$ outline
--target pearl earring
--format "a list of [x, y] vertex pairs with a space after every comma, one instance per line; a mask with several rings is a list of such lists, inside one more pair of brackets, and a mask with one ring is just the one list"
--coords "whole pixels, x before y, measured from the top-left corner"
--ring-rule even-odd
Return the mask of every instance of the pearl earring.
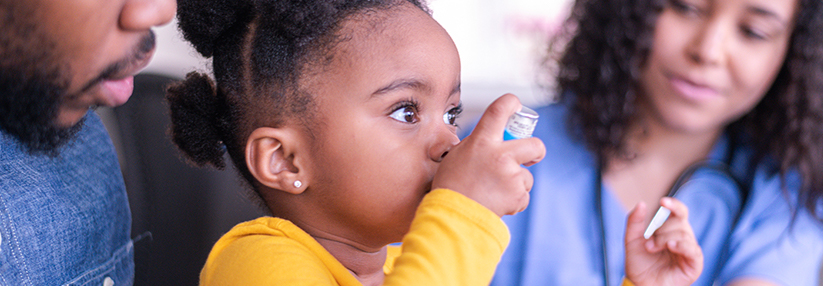
[[295, 180], [293, 184], [295, 188], [300, 188], [302, 186], [302, 182], [298, 180]]

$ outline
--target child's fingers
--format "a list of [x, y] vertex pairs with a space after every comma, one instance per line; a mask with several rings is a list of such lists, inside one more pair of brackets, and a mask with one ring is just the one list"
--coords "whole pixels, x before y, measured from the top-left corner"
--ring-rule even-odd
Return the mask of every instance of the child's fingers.
[[518, 164], [529, 166], [534, 164], [543, 159], [546, 153], [546, 149], [544, 143], [538, 138], [530, 138], [518, 139], [504, 142], [506, 145], [504, 149], [510, 151], [513, 158]]
[[493, 138], [501, 142], [505, 126], [509, 117], [520, 109], [522, 105], [517, 97], [512, 94], [505, 94], [497, 99], [488, 106], [473, 131], [469, 136], [475, 138]]
[[520, 172], [519, 177], [522, 178], [523, 186], [523, 191], [513, 193], [510, 195], [515, 196], [514, 201], [514, 205], [510, 210], [504, 214], [508, 215], [513, 215], [520, 212], [524, 211], [528, 205], [530, 198], [529, 193], [533, 185], [534, 180], [532, 174], [528, 170], [524, 168], [520, 168]]
[[534, 181], [534, 177], [530, 171], [524, 168], [521, 168], [521, 172], [524, 182], [525, 190], [528, 192], [532, 189]]

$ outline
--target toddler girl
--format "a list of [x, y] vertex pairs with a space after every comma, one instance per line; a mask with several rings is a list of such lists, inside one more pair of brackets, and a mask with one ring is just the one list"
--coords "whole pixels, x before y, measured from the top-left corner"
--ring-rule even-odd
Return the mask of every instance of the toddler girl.
[[[204, 74], [190, 73], [185, 81], [169, 88], [174, 141], [195, 164], [225, 167], [224, 149], [272, 215], [237, 225], [216, 243], [201, 273], [201, 285], [395, 285], [487, 285], [510, 237], [499, 216], [521, 212], [528, 203], [532, 177], [521, 165], [531, 165], [542, 159], [545, 149], [539, 139], [501, 141], [505, 120], [521, 106], [514, 95], [503, 96], [489, 107], [474, 133], [459, 143], [454, 119], [461, 113], [459, 57], [450, 36], [430, 17], [422, 3], [410, 0], [364, 1], [180, 1], [178, 22], [185, 36], [203, 56], [213, 57], [214, 81]], [[386, 246], [402, 240], [402, 249]]]

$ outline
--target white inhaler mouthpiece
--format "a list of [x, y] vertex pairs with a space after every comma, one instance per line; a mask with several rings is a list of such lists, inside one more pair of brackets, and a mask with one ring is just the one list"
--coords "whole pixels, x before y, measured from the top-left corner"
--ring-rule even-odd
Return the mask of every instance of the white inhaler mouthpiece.
[[661, 206], [656, 213], [644, 233], [644, 238], [649, 239], [658, 228], [660, 228], [667, 219], [671, 213], [669, 209]]
[[527, 107], [522, 106], [521, 110], [515, 113], [509, 118], [504, 131], [504, 140], [520, 139], [531, 137], [536, 125], [539, 116], [535, 111]]

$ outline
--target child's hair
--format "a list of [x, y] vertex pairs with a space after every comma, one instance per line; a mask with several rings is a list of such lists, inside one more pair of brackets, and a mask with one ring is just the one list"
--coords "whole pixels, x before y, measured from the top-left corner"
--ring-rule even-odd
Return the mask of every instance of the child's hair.
[[406, 1], [427, 12], [425, 5], [417, 0], [346, 0], [324, 1], [274, 0], [180, 0], [178, 12], [179, 27], [185, 38], [205, 57], [212, 57], [214, 80], [202, 73], [190, 72], [185, 81], [172, 85], [168, 90], [172, 122], [171, 132], [173, 140], [192, 162], [199, 166], [211, 165], [219, 169], [225, 168], [223, 154], [227, 151], [239, 172], [258, 193], [253, 178], [245, 164], [245, 146], [247, 137], [258, 127], [279, 127], [288, 122], [299, 124], [311, 134], [313, 103], [312, 95], [300, 89], [298, 83], [307, 66], [328, 64], [331, 60], [333, 47], [347, 37], [337, 34], [342, 21], [357, 13], [365, 13], [370, 10], [388, 9]]
[[[669, 0], [615, 0], [611, 1], [577, 0], [566, 26], [567, 30], [552, 42], [551, 57], [559, 57], [556, 73], [558, 92], [569, 91], [575, 94], [570, 113], [571, 124], [581, 126], [581, 134], [589, 148], [595, 152], [603, 164], [611, 155], [626, 156], [625, 143], [627, 128], [636, 112], [634, 88], [638, 85], [639, 70], [650, 51], [655, 21]], [[823, 16], [823, 2], [816, 0], [799, 0], [795, 23], [785, 60], [775, 81], [765, 96], [751, 112], [729, 125], [727, 129], [735, 139], [760, 138], [766, 140], [755, 140], [755, 163], [770, 155], [777, 159], [779, 171], [783, 179], [790, 169], [796, 168], [802, 176], [803, 182], [797, 205], [806, 207], [814, 216], [823, 221], [817, 206], [823, 196]]]

